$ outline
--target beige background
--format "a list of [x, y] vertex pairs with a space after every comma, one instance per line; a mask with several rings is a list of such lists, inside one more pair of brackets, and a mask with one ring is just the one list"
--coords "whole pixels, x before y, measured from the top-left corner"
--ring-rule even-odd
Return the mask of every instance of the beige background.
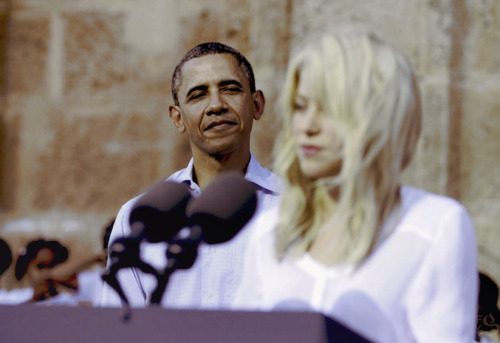
[[0, 234], [18, 243], [38, 235], [76, 239], [99, 250], [102, 229], [126, 200], [142, 191], [149, 184], [184, 166], [190, 156], [186, 137], [178, 135], [168, 118], [168, 106], [171, 102], [170, 79], [175, 64], [188, 49], [201, 41], [216, 40], [229, 44], [242, 51], [254, 66], [257, 84], [266, 94], [267, 104], [264, 118], [254, 127], [253, 151], [265, 165], [269, 165], [271, 148], [277, 129], [275, 103], [289, 56], [303, 42], [329, 28], [353, 25], [370, 27], [405, 52], [410, 58], [418, 75], [424, 102], [424, 131], [412, 169], [406, 176], [407, 183], [435, 192], [452, 196], [465, 204], [473, 217], [477, 232], [480, 267], [500, 282], [500, 197], [499, 193], [500, 89], [500, 1], [493, 0], [168, 0], [2, 0], [0, 7]]

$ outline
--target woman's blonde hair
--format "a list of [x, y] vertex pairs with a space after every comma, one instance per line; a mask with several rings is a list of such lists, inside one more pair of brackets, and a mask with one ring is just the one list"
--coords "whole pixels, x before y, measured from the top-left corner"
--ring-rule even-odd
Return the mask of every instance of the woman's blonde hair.
[[[343, 251], [340, 261], [359, 263], [369, 254], [378, 238], [380, 228], [399, 201], [400, 176], [402, 171], [409, 163], [414, 152], [421, 130], [421, 115], [420, 96], [410, 63], [402, 54], [371, 33], [334, 33], [326, 35], [302, 50], [290, 61], [281, 98], [282, 129], [275, 146], [275, 171], [284, 178], [285, 190], [277, 230], [276, 250], [280, 258], [290, 251], [300, 254], [308, 250], [327, 221], [326, 230], [334, 232], [326, 246]], [[316, 87], [317, 99], [325, 112], [333, 117], [342, 146], [340, 153], [342, 160], [341, 171], [338, 176], [311, 181], [302, 174], [297, 158], [297, 151], [291, 126], [294, 109], [294, 100], [301, 73], [307, 65], [307, 71], [313, 73], [317, 83]], [[333, 211], [329, 192], [334, 187], [338, 187], [339, 195]]]

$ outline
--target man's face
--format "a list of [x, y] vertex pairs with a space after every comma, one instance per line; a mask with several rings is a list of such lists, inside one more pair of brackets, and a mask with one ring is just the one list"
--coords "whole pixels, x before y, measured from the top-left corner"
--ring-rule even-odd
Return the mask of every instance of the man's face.
[[257, 91], [251, 94], [249, 81], [233, 56], [229, 54], [212, 54], [193, 59], [184, 64], [181, 74], [181, 81], [178, 92], [179, 106], [170, 106], [170, 116], [178, 130], [188, 134], [193, 154], [200, 152], [207, 155], [222, 154], [238, 151], [244, 153], [249, 151], [250, 135], [254, 118], [258, 120], [262, 114], [264, 107], [264, 98], [261, 91]]

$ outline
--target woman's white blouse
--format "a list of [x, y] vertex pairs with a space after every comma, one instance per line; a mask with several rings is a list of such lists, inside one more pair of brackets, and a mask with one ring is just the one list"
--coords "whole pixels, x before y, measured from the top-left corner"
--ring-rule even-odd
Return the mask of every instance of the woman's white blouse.
[[312, 310], [328, 315], [368, 338], [380, 342], [474, 342], [476, 321], [477, 277], [477, 255], [474, 229], [470, 218], [463, 206], [452, 199], [405, 186], [402, 190], [402, 214], [395, 228], [375, 249], [363, 265], [357, 269], [350, 265], [327, 267], [319, 263], [307, 254], [297, 259], [289, 257], [279, 262], [274, 256], [274, 232], [269, 222], [276, 222], [278, 211], [272, 209], [258, 218], [264, 225], [250, 238], [243, 279], [234, 303], [234, 308], [241, 309], [276, 310]]

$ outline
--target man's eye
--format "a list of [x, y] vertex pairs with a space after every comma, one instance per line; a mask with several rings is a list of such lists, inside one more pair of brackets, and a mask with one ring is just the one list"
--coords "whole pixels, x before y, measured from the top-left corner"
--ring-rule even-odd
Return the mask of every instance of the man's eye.
[[199, 93], [193, 93], [189, 98], [189, 100], [195, 100], [203, 97], [205, 93], [201, 92], [197, 92]]
[[241, 89], [238, 87], [230, 87], [222, 89], [223, 92], [231, 94], [237, 93], [241, 92]]

